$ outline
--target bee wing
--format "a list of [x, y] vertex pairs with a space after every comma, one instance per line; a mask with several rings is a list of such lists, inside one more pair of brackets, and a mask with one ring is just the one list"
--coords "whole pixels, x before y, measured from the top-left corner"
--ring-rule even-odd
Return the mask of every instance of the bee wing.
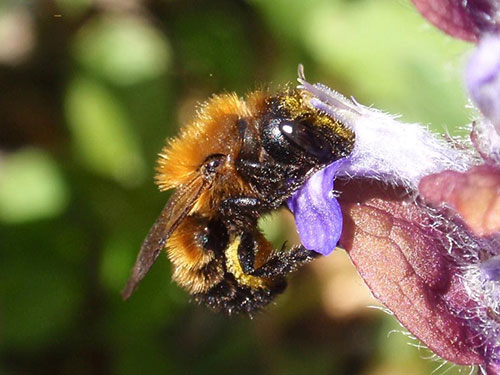
[[165, 246], [166, 242], [171, 234], [188, 214], [203, 191], [207, 187], [207, 182], [199, 175], [186, 184], [177, 189], [171, 197], [163, 209], [160, 215], [149, 232], [142, 245], [130, 277], [126, 285], [121, 294], [124, 300], [128, 299], [141, 281], [149, 271], [157, 259], [162, 250]]

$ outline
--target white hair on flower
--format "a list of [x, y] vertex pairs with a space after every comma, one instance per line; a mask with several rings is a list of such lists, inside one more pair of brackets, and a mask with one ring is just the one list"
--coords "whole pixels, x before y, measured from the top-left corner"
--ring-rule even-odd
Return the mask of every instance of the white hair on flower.
[[420, 179], [427, 175], [447, 170], [464, 171], [473, 164], [473, 158], [470, 153], [465, 153], [457, 149], [454, 144], [438, 137], [421, 124], [398, 122], [396, 117], [358, 103], [353, 99], [349, 99], [322, 84], [311, 84], [305, 80], [303, 66], [299, 65], [299, 87], [303, 92], [306, 103], [314, 108], [327, 114], [352, 129], [355, 134], [355, 144], [353, 152], [339, 170], [337, 176], [362, 177], [370, 177], [390, 184], [403, 186], [410, 191], [416, 191]]

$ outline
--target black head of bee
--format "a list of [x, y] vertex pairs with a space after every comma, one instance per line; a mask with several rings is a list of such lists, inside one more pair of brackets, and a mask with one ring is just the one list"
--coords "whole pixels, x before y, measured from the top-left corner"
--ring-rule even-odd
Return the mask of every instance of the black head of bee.
[[317, 167], [329, 164], [334, 161], [349, 154], [352, 150], [354, 137], [352, 132], [343, 125], [329, 117], [305, 106], [301, 97], [295, 93], [279, 95], [270, 99], [267, 104], [266, 112], [262, 118], [261, 133], [263, 147], [272, 158], [278, 162], [288, 165], [304, 165]]
[[305, 103], [299, 92], [295, 91], [288, 91], [267, 98], [260, 114], [256, 118], [256, 131], [252, 131], [249, 121], [243, 121], [239, 123], [242, 135], [243, 145], [236, 161], [238, 171], [242, 177], [250, 183], [266, 202], [263, 208], [273, 209], [279, 206], [299, 188], [312, 173], [333, 162], [350, 154], [354, 145], [354, 133], [343, 124], [312, 108]]

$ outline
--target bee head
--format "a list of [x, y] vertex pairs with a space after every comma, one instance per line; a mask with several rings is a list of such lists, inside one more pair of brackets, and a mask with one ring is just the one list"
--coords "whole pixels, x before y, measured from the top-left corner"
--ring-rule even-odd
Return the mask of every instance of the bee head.
[[290, 90], [268, 98], [261, 121], [261, 136], [264, 148], [269, 155], [278, 162], [285, 164], [313, 166], [320, 166], [327, 165], [340, 158], [349, 155], [354, 145], [354, 134], [351, 130], [341, 123], [307, 105], [297, 90]]

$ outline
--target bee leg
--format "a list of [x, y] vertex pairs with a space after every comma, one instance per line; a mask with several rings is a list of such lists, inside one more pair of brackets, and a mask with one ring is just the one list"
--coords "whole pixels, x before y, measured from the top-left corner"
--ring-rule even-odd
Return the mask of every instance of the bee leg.
[[306, 249], [302, 246], [296, 246], [287, 251], [281, 251], [272, 256], [266, 263], [251, 273], [252, 276], [272, 278], [278, 276], [292, 273], [305, 264], [320, 256], [318, 253]]
[[278, 182], [283, 181], [283, 176], [289, 175], [290, 173], [291, 166], [287, 166], [273, 162], [260, 162], [255, 160], [247, 159], [239, 159], [237, 162], [237, 168], [239, 173], [243, 175], [244, 178], [252, 180], [261, 181], [265, 181], [267, 185], [270, 182]]
[[257, 198], [240, 196], [226, 199], [220, 204], [220, 212], [222, 216], [238, 226], [243, 228], [248, 227], [253, 227], [257, 220], [263, 210], [269, 209], [265, 202]]
[[195, 299], [208, 305], [215, 310], [222, 310], [229, 314], [242, 312], [251, 313], [267, 305], [277, 295], [283, 292], [286, 286], [286, 280], [283, 275], [279, 275], [271, 280], [249, 275], [256, 267], [264, 262], [272, 251], [272, 247], [258, 230], [245, 228], [237, 231], [233, 240], [228, 245], [225, 251], [226, 273], [222, 281], [206, 292], [195, 294]]
[[255, 270], [254, 263], [255, 265], [255, 256], [259, 245], [254, 235], [248, 232], [244, 232], [241, 237], [241, 241], [240, 245], [238, 249], [238, 258], [242, 269], [244, 273], [248, 274], [252, 274]]
[[271, 209], [277, 208], [283, 201], [283, 197], [289, 196], [295, 191], [302, 186], [305, 178], [305, 172], [293, 165], [284, 165], [274, 162], [261, 162], [248, 159], [240, 159], [237, 164], [238, 172], [258, 190], [263, 197], [264, 195]]
[[296, 270], [305, 264], [320, 256], [320, 254], [306, 249], [302, 246], [296, 246], [287, 251], [283, 249], [278, 252], [273, 252], [271, 244], [257, 231], [245, 231], [241, 236], [241, 241], [238, 250], [238, 257], [241, 268], [244, 273], [252, 276], [268, 278], [272, 278], [281, 277]]

